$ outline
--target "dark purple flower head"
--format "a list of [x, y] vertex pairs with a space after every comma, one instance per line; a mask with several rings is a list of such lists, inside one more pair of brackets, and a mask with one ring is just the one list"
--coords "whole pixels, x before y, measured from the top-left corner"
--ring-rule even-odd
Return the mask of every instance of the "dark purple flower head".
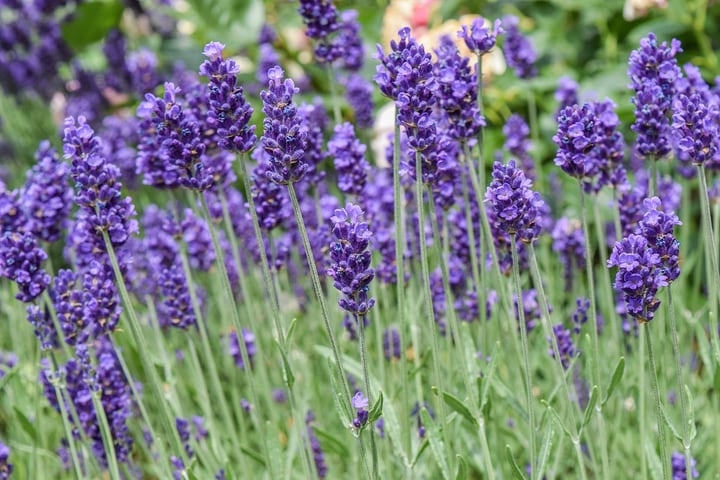
[[269, 81], [267, 73], [273, 67], [280, 64], [281, 60], [280, 56], [271, 43], [261, 43], [259, 47], [257, 64], [257, 69], [255, 78], [260, 85], [267, 85]]
[[493, 230], [515, 236], [519, 240], [525, 243], [531, 243], [536, 240], [540, 232], [541, 226], [538, 222], [540, 211], [544, 204], [540, 195], [532, 190], [532, 182], [526, 178], [522, 170], [516, 167], [515, 161], [511, 160], [508, 164], [504, 165], [499, 162], [494, 163], [492, 175], [493, 179], [486, 191], [485, 201], [488, 206], [488, 215]]
[[129, 54], [126, 63], [131, 76], [131, 83], [135, 92], [142, 96], [152, 91], [159, 85], [160, 81], [157, 69], [157, 58], [152, 50], [142, 48]]
[[315, 417], [312, 411], [308, 411], [305, 419], [306, 431], [312, 452], [316, 471], [319, 478], [322, 479], [326, 477], [328, 473], [328, 469], [322, 448], [318, 439], [314, 432], [312, 425], [314, 424]]
[[580, 272], [585, 266], [585, 244], [584, 235], [581, 223], [575, 219], [569, 219], [565, 217], [561, 217], [556, 223], [551, 234], [553, 241], [552, 250], [559, 255], [560, 260], [564, 267], [566, 291], [570, 291], [572, 286], [572, 280], [573, 266]]
[[242, 153], [250, 151], [253, 147], [257, 139], [254, 133], [255, 127], [249, 123], [253, 110], [243, 95], [243, 88], [237, 84], [237, 75], [239, 68], [233, 60], [223, 58], [224, 45], [217, 42], [210, 42], [204, 47], [203, 54], [208, 58], [200, 65], [200, 74], [209, 79], [208, 88], [209, 107], [207, 117], [207, 128], [216, 129], [218, 137], [218, 146], [234, 153]]
[[[573, 359], [577, 354], [577, 353], [572, 340], [571, 331], [564, 328], [563, 324], [559, 323], [553, 327], [553, 334], [557, 342], [561, 362], [564, 369], [568, 369]], [[553, 348], [551, 347], [548, 352], [551, 357], [555, 359], [555, 353]], [[548, 338], [548, 342], [552, 347], [552, 342], [551, 338]]]
[[652, 83], [661, 87], [662, 95], [657, 99], [665, 105], [664, 111], [669, 107], [675, 91], [675, 81], [682, 75], [676, 59], [676, 54], [682, 51], [680, 41], [673, 39], [669, 47], [666, 42], [659, 43], [655, 33], [649, 33], [647, 37], [641, 39], [639, 48], [630, 52], [628, 74], [632, 82], [630, 87], [636, 90], [644, 84]]
[[269, 231], [281, 225], [283, 221], [291, 215], [287, 208], [289, 201], [288, 190], [281, 185], [267, 180], [272, 170], [267, 153], [261, 149], [257, 149], [253, 151], [252, 157], [256, 159], [258, 163], [251, 175], [251, 194], [253, 198], [258, 219], [262, 228]]
[[567, 174], [581, 180], [586, 179], [593, 179], [599, 172], [598, 164], [593, 157], [589, 154], [600, 140], [598, 130], [598, 120], [593, 108], [589, 103], [582, 106], [576, 105], [562, 109], [557, 117], [558, 127], [557, 133], [552, 137], [553, 141], [558, 147], [554, 162]]
[[307, 134], [302, 131], [300, 119], [298, 118], [297, 107], [293, 101], [293, 95], [299, 91], [291, 79], [284, 79], [284, 73], [280, 67], [276, 66], [268, 70], [269, 84], [268, 89], [261, 92], [261, 97], [263, 101], [263, 112], [266, 116], [263, 121], [264, 133], [261, 141], [263, 149], [266, 153], [271, 168], [266, 173], [268, 179], [279, 184], [286, 184], [298, 182], [310, 168], [304, 158], [307, 145]]
[[625, 147], [623, 137], [618, 129], [620, 121], [615, 111], [616, 106], [611, 100], [607, 99], [602, 102], [593, 102], [589, 104], [595, 114], [596, 122], [597, 143], [588, 153], [590, 163], [595, 163], [600, 174], [593, 178], [586, 178], [584, 182], [585, 190], [589, 192], [597, 192], [604, 186], [609, 184], [615, 187], [625, 182], [626, 174], [622, 163]]
[[587, 313], [590, 306], [590, 302], [589, 299], [582, 297], [578, 297], [576, 300], [576, 310], [572, 313], [573, 327], [573, 334], [579, 335], [581, 331], [581, 327], [586, 323], [588, 319], [588, 315]]
[[[672, 480], [689, 480], [687, 477], [685, 458], [684, 454], [680, 452], [672, 452], [671, 457]], [[691, 472], [692, 478], [697, 478], [700, 476], [699, 472], [695, 469], [696, 464], [696, 460], [693, 458], [691, 458]]]
[[368, 298], [369, 284], [374, 277], [374, 270], [370, 267], [371, 253], [367, 250], [372, 233], [362, 218], [363, 213], [359, 206], [348, 203], [346, 208], [335, 210], [335, 214], [331, 219], [333, 226], [332, 232], [335, 239], [330, 246], [331, 265], [326, 272], [334, 281], [333, 285], [343, 293], [344, 297], [339, 300], [339, 307], [353, 315], [365, 316], [375, 303], [375, 298]]
[[641, 323], [646, 323], [654, 318], [654, 313], [660, 305], [660, 300], [656, 298], [658, 289], [668, 284], [667, 275], [662, 272], [662, 261], [659, 254], [650, 247], [646, 238], [641, 235], [631, 234], [616, 244], [607, 263], [608, 267], [618, 267], [614, 285], [615, 289], [623, 293], [627, 309], [627, 313]]
[[643, 205], [645, 212], [639, 224], [639, 233], [647, 239], [649, 248], [659, 255], [661, 261], [660, 272], [666, 276], [668, 284], [678, 278], [680, 272], [679, 263], [679, 243], [674, 235], [674, 226], [683, 224], [674, 213], [665, 213], [661, 200], [657, 197], [652, 197], [644, 200]]
[[537, 70], [535, 66], [537, 59], [537, 54], [530, 41], [526, 36], [522, 34], [519, 28], [519, 20], [517, 16], [509, 15], [502, 18], [502, 24], [505, 30], [505, 40], [503, 49], [507, 63], [515, 72], [518, 77], [522, 79], [534, 78], [537, 74]]
[[385, 359], [389, 361], [393, 359], [400, 359], [402, 353], [400, 349], [400, 336], [398, 331], [394, 328], [388, 328], [383, 333], [383, 348]]
[[403, 90], [402, 79], [407, 77], [414, 67], [424, 66], [427, 71], [427, 66], [431, 61], [430, 54], [425, 52], [424, 46], [418, 43], [412, 35], [410, 27], [404, 27], [398, 31], [399, 41], [391, 40], [390, 45], [390, 52], [386, 57], [380, 44], [377, 45], [378, 58], [381, 63], [376, 68], [374, 79], [383, 94], [392, 100], [397, 100], [399, 93]]
[[485, 26], [485, 19], [478, 17], [472, 23], [470, 27], [463, 25], [461, 30], [457, 32], [458, 37], [463, 39], [470, 50], [477, 55], [483, 55], [489, 52], [495, 45], [497, 36], [505, 32], [501, 26], [501, 20], [495, 19], [492, 30]]
[[273, 26], [265, 22], [260, 29], [260, 33], [258, 39], [258, 43], [261, 45], [274, 43], [277, 39], [277, 34]]
[[693, 165], [702, 165], [712, 160], [718, 152], [718, 144], [717, 140], [718, 132], [718, 110], [713, 106], [708, 104], [699, 94], [693, 93], [689, 97], [681, 94], [675, 100], [673, 105], [672, 126], [678, 137], [677, 145], [679, 150], [688, 157]]
[[338, 188], [344, 193], [354, 195], [357, 199], [362, 194], [367, 180], [369, 165], [365, 157], [366, 146], [357, 139], [352, 124], [346, 122], [335, 127], [333, 136], [327, 145], [328, 156], [333, 159], [338, 177]]
[[[521, 297], [526, 328], [528, 332], [532, 331], [536, 325], [536, 321], [540, 319], [542, 315], [537, 297], [537, 291], [534, 289], [523, 291]], [[513, 301], [515, 317], [516, 321], [520, 322], [520, 316], [518, 308], [518, 301], [517, 294], [513, 294]]]
[[8, 190], [3, 182], [0, 180], [0, 234], [6, 231], [23, 231], [25, 228], [26, 218], [20, 206], [19, 194], [18, 190]]
[[368, 128], [372, 126], [374, 121], [373, 116], [373, 105], [372, 96], [373, 88], [371, 83], [358, 74], [351, 74], [347, 79], [345, 83], [345, 92], [346, 98], [355, 115], [355, 124], [360, 128]]
[[337, 9], [331, 0], [300, 0], [298, 11], [307, 27], [306, 36], [317, 41], [315, 48], [315, 57], [319, 63], [327, 63], [332, 62], [339, 58], [342, 53], [337, 44], [329, 37], [340, 28]]
[[362, 69], [364, 62], [364, 57], [365, 53], [360, 34], [360, 25], [358, 21], [358, 10], [350, 9], [341, 12], [340, 19], [339, 34], [333, 39], [333, 43], [339, 50], [339, 62], [342, 69], [352, 72], [357, 72]]
[[43, 293], [50, 283], [50, 277], [41, 266], [47, 258], [47, 254], [38, 246], [35, 238], [32, 234], [12, 232], [0, 233], [0, 277], [4, 277], [16, 283], [19, 290], [15, 298], [27, 303], [32, 302]]
[[20, 194], [20, 200], [21, 208], [27, 221], [25, 230], [36, 235], [38, 239], [49, 242], [53, 242], [59, 239], [63, 230], [67, 227], [67, 217], [72, 205], [73, 193], [68, 183], [70, 172], [68, 165], [60, 160], [57, 154], [48, 141], [43, 141], [39, 146], [35, 155], [36, 163], [27, 175], [27, 180]]
[[458, 49], [452, 39], [448, 35], [440, 38], [440, 46], [436, 51], [437, 61], [434, 66], [434, 73], [437, 84], [438, 105], [445, 112], [445, 116], [449, 124], [449, 136], [453, 139], [466, 142], [476, 137], [479, 131], [486, 123], [477, 106], [477, 77], [470, 67], [468, 59], [461, 56]]
[[106, 232], [112, 245], [116, 247], [123, 245], [138, 230], [134, 207], [129, 197], [122, 197], [122, 185], [119, 180], [120, 170], [106, 160], [100, 140], [82, 116], [76, 120], [70, 116], [64, 120], [64, 156], [72, 161], [71, 174], [76, 186], [75, 202], [81, 207], [81, 217], [90, 225], [98, 244], [103, 244], [102, 233]]
[[8, 480], [13, 471], [13, 466], [10, 462], [9, 464], [10, 448], [0, 441], [0, 480]]
[[163, 296], [162, 302], [158, 304], [158, 320], [161, 326], [167, 326], [179, 328], [186, 330], [196, 325], [197, 321], [193, 307], [186, 277], [181, 265], [175, 264], [169, 268], [164, 269], [159, 272], [159, 280], [160, 291]]
[[559, 102], [559, 106], [556, 114], [555, 115], [556, 118], [563, 109], [579, 103], [578, 93], [579, 85], [574, 80], [567, 76], [563, 76], [558, 81], [558, 85], [554, 95], [555, 100]]

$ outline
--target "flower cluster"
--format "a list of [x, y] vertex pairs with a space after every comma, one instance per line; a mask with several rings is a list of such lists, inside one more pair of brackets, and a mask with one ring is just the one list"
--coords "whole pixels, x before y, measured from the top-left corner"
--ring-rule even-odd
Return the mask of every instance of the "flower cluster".
[[351, 401], [353, 407], [356, 411], [356, 417], [353, 419], [352, 424], [355, 429], [359, 429], [367, 423], [369, 415], [368, 406], [369, 406], [369, 402], [368, 398], [364, 396], [362, 392], [358, 390], [353, 397]]
[[[245, 365], [243, 360], [239, 336], [235, 330], [229, 334], [229, 353], [234, 358], [236, 366], [241, 369], [245, 369]], [[247, 355], [252, 367], [252, 362], [257, 352], [257, 348], [255, 344], [255, 336], [250, 330], [243, 329], [242, 334], [244, 345]]]
[[208, 59], [203, 62], [200, 67], [200, 74], [208, 78], [209, 106], [207, 121], [207, 127], [217, 130], [219, 147], [234, 152], [243, 153], [252, 149], [257, 139], [254, 133], [255, 127], [249, 123], [253, 110], [243, 95], [243, 88], [237, 84], [237, 75], [239, 68], [232, 59], [223, 59], [224, 45], [217, 42], [210, 42], [205, 46], [203, 53]]
[[551, 138], [558, 148], [554, 162], [567, 174], [581, 180], [590, 180], [598, 174], [599, 170], [597, 163], [591, 158], [590, 153], [601, 139], [597, 130], [598, 120], [593, 108], [590, 104], [585, 104], [581, 107], [576, 105], [562, 109], [557, 117], [558, 127], [557, 133]]
[[470, 27], [463, 25], [461, 30], [457, 32], [458, 37], [463, 39], [469, 50], [479, 56], [488, 53], [496, 45], [497, 36], [505, 32], [501, 26], [501, 20], [495, 20], [492, 29], [486, 27], [486, 20], [481, 17], [477, 17], [472, 23]]
[[400, 359], [402, 353], [400, 349], [400, 335], [396, 328], [388, 328], [383, 333], [383, 350], [385, 359], [389, 361], [393, 359]]
[[578, 270], [582, 270], [585, 266], [585, 241], [582, 226], [578, 220], [561, 217], [555, 224], [551, 234], [553, 241], [552, 250], [558, 254], [564, 268], [564, 274], [566, 290], [571, 290], [573, 275], [573, 265]]
[[345, 83], [345, 93], [347, 101], [354, 111], [355, 117], [355, 124], [360, 128], [368, 128], [372, 126], [374, 122], [373, 116], [372, 85], [361, 76], [357, 74], [352, 74], [347, 79]]
[[533, 78], [538, 74], [535, 65], [537, 58], [537, 54], [530, 41], [527, 37], [520, 32], [518, 16], [509, 15], [502, 18], [502, 24], [505, 30], [505, 41], [503, 47], [506, 60], [508, 64], [515, 72], [518, 78], [525, 79]]
[[269, 85], [268, 89], [261, 92], [261, 96], [263, 103], [263, 112], [266, 116], [263, 122], [264, 133], [261, 139], [261, 143], [269, 161], [270, 169], [265, 173], [268, 179], [278, 184], [287, 184], [294, 183], [303, 178], [309, 167], [304, 158], [307, 141], [307, 134], [301, 130], [301, 126], [297, 113], [297, 108], [293, 100], [293, 95], [299, 91], [291, 79], [284, 79], [283, 70], [276, 65], [268, 71]]
[[365, 153], [366, 147], [357, 139], [352, 124], [346, 122], [335, 127], [333, 136], [327, 145], [328, 156], [334, 159], [334, 164], [338, 174], [338, 188], [344, 193], [353, 195], [357, 198], [362, 194], [367, 180], [369, 165], [365, 158]]
[[682, 224], [674, 213], [663, 212], [663, 204], [657, 196], [644, 200], [643, 205], [645, 212], [639, 224], [639, 233], [647, 239], [649, 248], [659, 255], [661, 262], [660, 270], [662, 274], [666, 276], [667, 282], [670, 283], [677, 279], [680, 273], [679, 262], [679, 243], [674, 234], [674, 226]]
[[334, 281], [333, 285], [345, 296], [338, 301], [340, 307], [352, 315], [363, 316], [375, 305], [375, 298], [368, 298], [369, 284], [374, 277], [374, 270], [370, 268], [371, 252], [367, 250], [372, 233], [365, 222], [361, 219], [363, 212], [359, 206], [349, 203], [345, 208], [337, 209], [331, 219], [333, 223], [332, 233], [336, 240], [330, 246], [331, 265], [326, 272]]
[[672, 126], [678, 138], [677, 144], [678, 148], [690, 161], [694, 165], [703, 165], [711, 161], [718, 152], [718, 128], [717, 124], [718, 112], [697, 93], [688, 96], [680, 94], [673, 104]]
[[12, 232], [8, 231], [0, 236], [0, 276], [15, 282], [19, 290], [15, 298], [27, 303], [33, 301], [43, 293], [50, 283], [50, 277], [42, 267], [43, 262], [47, 259], [47, 255], [37, 244], [36, 238], [32, 234]]
[[[559, 323], [553, 327], [553, 334], [557, 342], [561, 363], [564, 369], [568, 369], [573, 359], [577, 354], [575, 347], [572, 340], [571, 331], [564, 328], [563, 324]], [[553, 358], [555, 358], [555, 353], [553, 348], [550, 348], [548, 353]], [[548, 337], [548, 341], [552, 346], [552, 339]]]
[[13, 471], [13, 466], [10, 462], [9, 464], [10, 448], [0, 441], [0, 480], [8, 480]]
[[300, 0], [298, 11], [307, 27], [306, 33], [307, 37], [318, 41], [315, 47], [315, 57], [319, 63], [329, 63], [334, 61], [342, 55], [342, 51], [336, 43], [332, 42], [331, 35], [337, 31], [340, 27], [338, 20], [338, 12], [332, 0]]
[[[672, 452], [671, 457], [672, 480], [688, 480], [687, 475], [685, 460], [685, 456], [680, 452]], [[699, 478], [700, 474], [695, 468], [696, 462], [695, 458], [691, 458], [691, 472], [692, 478]]]
[[494, 236], [498, 237], [503, 233], [514, 236], [518, 240], [525, 243], [532, 243], [537, 239], [541, 227], [537, 220], [544, 203], [539, 193], [532, 191], [532, 182], [526, 178], [522, 170], [516, 167], [515, 161], [511, 160], [505, 165], [499, 162], [494, 163], [492, 174], [493, 179], [486, 191], [485, 201], [488, 206], [488, 215]]
[[313, 456], [316, 471], [318, 478], [322, 479], [326, 477], [328, 473], [328, 469], [322, 448], [318, 439], [314, 432], [313, 427], [315, 417], [312, 411], [308, 411], [305, 419], [306, 431]]

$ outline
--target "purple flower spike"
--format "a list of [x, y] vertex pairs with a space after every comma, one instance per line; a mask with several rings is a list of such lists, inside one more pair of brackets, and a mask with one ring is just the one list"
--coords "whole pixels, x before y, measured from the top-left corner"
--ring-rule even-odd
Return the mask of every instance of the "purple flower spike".
[[[672, 452], [671, 457], [672, 480], [688, 480], [687, 475], [685, 461], [685, 457], [683, 453], [679, 452]], [[691, 458], [691, 472], [692, 478], [698, 478], [700, 475], [696, 468], [696, 460], [693, 458]]]
[[353, 408], [357, 410], [355, 419], [353, 419], [352, 424], [354, 428], [358, 429], [362, 427], [367, 423], [368, 419], [369, 413], [367, 409], [369, 405], [369, 400], [364, 396], [362, 392], [358, 390], [353, 397], [351, 401]]
[[608, 261], [608, 267], [618, 266], [614, 288], [623, 293], [627, 309], [627, 313], [641, 323], [646, 323], [652, 320], [660, 304], [660, 300], [656, 298], [658, 288], [668, 285], [668, 276], [662, 272], [662, 260], [659, 254], [649, 247], [647, 239], [643, 235], [631, 234], [616, 244]]
[[537, 59], [537, 54], [529, 39], [520, 32], [519, 25], [519, 19], [515, 16], [509, 15], [502, 18], [502, 23], [505, 28], [505, 35], [504, 52], [507, 63], [515, 72], [519, 79], [528, 79], [537, 76], [537, 70], [534, 65]]
[[475, 19], [470, 27], [463, 25], [461, 30], [457, 32], [458, 37], [463, 39], [469, 49], [477, 55], [483, 55], [489, 52], [495, 45], [497, 36], [505, 32], [501, 26], [501, 20], [496, 19], [491, 30], [485, 26], [485, 20], [481, 17]]
[[310, 167], [304, 159], [307, 143], [307, 133], [303, 131], [301, 122], [298, 116], [297, 107], [293, 100], [293, 95], [299, 91], [291, 79], [284, 79], [284, 72], [278, 65], [268, 70], [269, 88], [260, 92], [263, 103], [263, 112], [266, 116], [263, 122], [264, 134], [261, 140], [262, 146], [267, 155], [271, 167], [266, 174], [268, 179], [278, 184], [287, 184], [294, 183], [303, 178]]
[[387, 329], [383, 332], [383, 348], [385, 359], [389, 361], [393, 359], [401, 359], [400, 339], [400, 335], [396, 328], [391, 328]]
[[558, 148], [554, 162], [567, 174], [581, 180], [592, 179], [600, 172], [597, 163], [589, 153], [601, 139], [597, 132], [598, 120], [591, 105], [586, 103], [581, 107], [576, 105], [562, 109], [557, 117], [558, 127], [557, 133], [551, 138]]
[[306, 35], [310, 38], [318, 41], [315, 47], [315, 57], [319, 63], [327, 63], [332, 62], [337, 59], [342, 55], [342, 51], [335, 42], [331, 40], [330, 36], [340, 28], [337, 9], [331, 0], [300, 0], [298, 11], [302, 17], [304, 22], [307, 26]]
[[646, 238], [649, 246], [661, 259], [660, 273], [667, 277], [667, 282], [670, 283], [679, 277], [680, 272], [679, 263], [679, 243], [674, 234], [674, 226], [683, 224], [675, 214], [664, 212], [661, 200], [657, 197], [652, 197], [643, 201], [643, 206], [646, 211], [639, 225], [640, 234]]
[[237, 84], [237, 75], [239, 68], [233, 60], [223, 59], [222, 54], [225, 45], [215, 42], [210, 42], [205, 47], [203, 53], [208, 59], [200, 65], [200, 74], [209, 79], [208, 88], [209, 107], [207, 117], [207, 127], [217, 129], [219, 147], [234, 153], [244, 153], [252, 149], [257, 139], [254, 133], [255, 127], [249, 124], [253, 109], [247, 102], [243, 94], [243, 88]]
[[485, 201], [488, 205], [488, 214], [493, 232], [496, 237], [503, 233], [513, 235], [519, 240], [525, 243], [531, 243], [536, 240], [540, 232], [541, 226], [537, 221], [544, 203], [540, 195], [532, 190], [532, 182], [526, 178], [522, 170], [516, 167], [515, 161], [511, 160], [506, 166], [495, 161], [492, 174], [493, 179], [486, 191]]
[[[241, 369], [245, 369], [245, 365], [243, 360], [237, 332], [233, 331], [230, 334], [229, 352], [234, 359], [236, 366]], [[257, 352], [257, 348], [255, 344], [255, 336], [250, 330], [242, 329], [242, 335], [249, 360], [252, 368], [253, 359]]]
[[701, 95], [694, 93], [689, 96], [681, 95], [675, 100], [673, 107], [674, 112], [672, 118], [673, 122], [672, 126], [679, 138], [677, 143], [679, 150], [687, 156], [693, 165], [702, 165], [713, 159], [718, 151], [718, 145], [717, 141], [718, 131], [717, 121], [718, 112], [714, 106], [703, 99]]
[[386, 56], [380, 44], [377, 45], [378, 60], [382, 63], [376, 67], [376, 72], [374, 79], [383, 94], [392, 100], [397, 100], [401, 89], [398, 77], [399, 73], [407, 62], [410, 66], [416, 65], [425, 60], [426, 56], [429, 57], [426, 53], [423, 46], [419, 44], [411, 34], [411, 30], [408, 26], [398, 30], [399, 41], [391, 40], [390, 45], [391, 52]]
[[[567, 370], [570, 366], [572, 360], [577, 354], [572, 340], [571, 331], [564, 328], [563, 324], [559, 323], [553, 327], [553, 334], [555, 337], [558, 345], [558, 349], [562, 366]], [[554, 348], [550, 348], [548, 353], [553, 358], [555, 358]], [[552, 341], [549, 337], [548, 340], [549, 344], [552, 345]]]
[[346, 98], [349, 104], [352, 108], [355, 114], [355, 124], [361, 128], [368, 128], [372, 126], [374, 121], [373, 117], [372, 84], [364, 79], [363, 77], [357, 74], [351, 74], [348, 78], [345, 84], [346, 94]]
[[338, 188], [344, 193], [354, 195], [358, 197], [362, 194], [367, 180], [369, 165], [365, 158], [366, 147], [357, 138], [352, 124], [346, 122], [335, 127], [333, 137], [327, 144], [328, 156], [334, 159], [334, 163], [338, 174]]
[[17, 283], [19, 290], [15, 297], [19, 300], [28, 303], [33, 301], [43, 293], [50, 283], [50, 277], [42, 268], [42, 264], [47, 258], [47, 254], [38, 246], [34, 236], [26, 233], [6, 232], [0, 238], [0, 277], [4, 277]]
[[348, 203], [346, 208], [335, 210], [335, 214], [331, 219], [334, 225], [332, 231], [336, 240], [330, 246], [331, 267], [326, 272], [334, 281], [334, 287], [343, 293], [344, 297], [339, 300], [339, 306], [350, 314], [363, 317], [375, 304], [375, 298], [368, 298], [369, 284], [374, 277], [374, 270], [370, 268], [371, 254], [368, 250], [369, 242], [372, 235], [367, 224], [361, 220], [363, 213], [359, 206]]

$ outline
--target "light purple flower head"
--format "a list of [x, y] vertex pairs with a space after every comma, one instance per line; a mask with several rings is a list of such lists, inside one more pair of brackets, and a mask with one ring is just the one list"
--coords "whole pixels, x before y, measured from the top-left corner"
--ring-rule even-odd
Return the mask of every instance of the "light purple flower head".
[[485, 26], [485, 19], [478, 17], [472, 23], [470, 27], [463, 25], [461, 30], [457, 32], [458, 37], [463, 39], [469, 49], [477, 55], [483, 55], [491, 50], [495, 46], [496, 42], [497, 36], [504, 33], [500, 19], [496, 19], [491, 30]]

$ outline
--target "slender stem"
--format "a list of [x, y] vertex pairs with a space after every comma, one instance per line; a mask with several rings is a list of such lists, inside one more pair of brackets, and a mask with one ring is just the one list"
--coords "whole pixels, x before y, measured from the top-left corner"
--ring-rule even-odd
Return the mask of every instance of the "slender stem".
[[705, 170], [703, 165], [698, 165], [699, 192], [701, 203], [701, 214], [703, 226], [703, 231], [706, 254], [710, 259], [712, 271], [712, 277], [708, 273], [708, 291], [710, 298], [710, 304], [709, 313], [711, 328], [711, 341], [717, 362], [720, 362], [720, 340], [718, 336], [717, 297], [717, 289], [720, 285], [720, 273], [718, 265], [717, 245], [715, 242], [715, 236], [712, 228]]
[[334, 118], [335, 124], [338, 125], [341, 123], [342, 119], [338, 94], [337, 91], [337, 81], [335, 75], [334, 69], [332, 63], [327, 63], [328, 82], [332, 101]]
[[[370, 379], [368, 353], [365, 333], [365, 315], [354, 315], [358, 325], [360, 348], [360, 353], [366, 391], [369, 404], [372, 406], [374, 402], [374, 396], [372, 392]], [[377, 447], [376, 443], [374, 425], [370, 424], [367, 428], [369, 431], [371, 448], [372, 462], [372, 478], [379, 479], [378, 466], [378, 460]]]
[[672, 284], [667, 286], [667, 311], [669, 318], [676, 371], [678, 386], [678, 394], [680, 398], [683, 428], [682, 427], [683, 445], [685, 456], [686, 478], [692, 479], [691, 450], [691, 441], [689, 433], [690, 420], [685, 392], [685, 383], [683, 377], [680, 354], [676, 318], [673, 301], [672, 292]]
[[479, 433], [483, 462], [488, 480], [495, 480], [495, 470], [493, 464], [488, 442], [487, 437], [485, 421], [485, 417], [482, 414], [478, 416], [478, 422], [480, 434]]
[[112, 434], [103, 405], [100, 398], [101, 394], [100, 390], [91, 393], [91, 397], [92, 401], [100, 428], [102, 440], [105, 450], [106, 458], [108, 465], [108, 469], [112, 480], [120, 480], [120, 476]]
[[[468, 175], [465, 168], [461, 167], [461, 173], [462, 191], [465, 214], [465, 220], [470, 250], [470, 260], [473, 279], [474, 289], [478, 297], [479, 311], [481, 321], [479, 331], [483, 348], [487, 347], [487, 340], [484, 334], [486, 327], [485, 323], [486, 321], [485, 297], [486, 293], [484, 283], [481, 285], [480, 262], [478, 260], [478, 254], [475, 237], [475, 226], [472, 217], [469, 194]], [[469, 150], [466, 143], [464, 146], [465, 159], [466, 163], [471, 161]]]
[[[75, 474], [78, 480], [84, 478], [75, 443], [75, 440], [72, 434], [72, 427], [69, 420], [64, 398], [61, 387], [57, 383], [57, 379], [54, 377], [51, 383], [53, 385], [60, 409], [66, 436], [70, 451]], [[53, 368], [54, 370], [53, 375], [55, 375], [58, 370], [57, 362], [52, 355]]]
[[671, 478], [668, 466], [668, 460], [666, 440], [665, 427], [662, 413], [658, 382], [658, 377], [653, 348], [652, 343], [652, 336], [651, 336], [648, 323], [644, 323], [642, 326], [648, 349], [648, 356], [650, 363], [652, 385], [653, 395], [655, 403], [659, 437], [660, 449], [660, 457], [663, 473], [663, 479], [668, 480]]
[[[397, 107], [395, 107], [395, 119], [393, 145], [393, 175], [395, 243], [396, 285], [396, 292], [398, 311], [400, 322], [400, 336], [399, 344], [401, 353], [400, 364], [401, 378], [406, 382], [408, 369], [408, 360], [405, 354], [406, 339], [410, 332], [410, 327], [405, 310], [405, 273], [404, 266], [405, 232], [403, 197], [404, 190], [401, 185], [400, 176], [400, 126], [397, 117]], [[406, 452], [410, 456], [412, 446], [410, 421], [411, 417], [407, 411], [409, 404], [409, 393], [407, 388], [401, 388], [402, 394], [403, 409], [405, 413], [403, 417], [404, 446]], [[413, 364], [417, 356], [413, 356]], [[417, 343], [414, 348], [418, 348]]]
[[[593, 258], [587, 216], [585, 201], [585, 194], [583, 188], [582, 181], [578, 180], [581, 208], [582, 220], [585, 242], [586, 262], [585, 262], [590, 302], [590, 317], [592, 321], [591, 330], [591, 336], [593, 349], [592, 353], [593, 375], [593, 382], [600, 390], [601, 377], [600, 379], [598, 338], [597, 329], [597, 316], [595, 290], [593, 272]], [[598, 394], [602, 393], [599, 390]]]
[[[125, 285], [125, 281], [116, 256], [114, 248], [111, 243], [107, 231], [102, 231], [105, 244], [115, 276], [117, 286], [127, 313], [127, 323], [148, 378], [149, 389], [157, 403], [161, 404], [162, 417], [165, 429], [172, 441], [173, 448], [182, 458], [185, 463], [189, 461], [176, 428], [174, 428], [174, 418], [170, 412], [161, 389], [161, 383], [153, 362], [149, 355], [150, 350], [142, 333], [142, 329], [129, 294]], [[129, 375], [129, 371], [118, 350], [119, 358], [129, 384], [133, 390], [134, 395], [138, 394]], [[158, 437], [153, 437], [158, 441]], [[135, 398], [140, 399], [137, 395]]]
[[294, 213], [303, 244], [315, 294], [321, 309], [321, 314], [332, 350], [336, 366], [342, 377], [342, 382], [344, 391], [348, 405], [350, 405], [352, 397], [346, 374], [341, 358], [341, 356], [334, 329], [329, 319], [329, 315], [326, 303], [320, 282], [319, 276], [312, 249], [300, 208], [296, 192], [293, 184], [288, 184], [288, 189]]
[[523, 304], [522, 299], [522, 289], [520, 281], [518, 253], [516, 240], [514, 234], [510, 233], [513, 264], [513, 275], [517, 299], [519, 318], [519, 323], [522, 346], [523, 364], [526, 394], [526, 399], [529, 423], [531, 479], [535, 476], [537, 467], [536, 460], [536, 431], [532, 389], [531, 374], [529, 359], [529, 351]]
[[599, 203], [596, 198], [593, 203], [594, 219], [601, 265], [601, 273], [603, 296], [603, 302], [606, 308], [605, 313], [606, 325], [609, 325], [613, 335], [613, 342], [618, 345], [620, 341], [620, 329], [621, 323], [617, 321], [613, 298], [613, 290], [611, 285], [610, 270], [604, 267], [607, 265], [607, 244], [604, 226], [602, 222], [599, 210]]
[[[613, 186], [613, 217], [615, 233], [615, 241], [618, 242], [623, 238], [620, 216], [618, 200], [618, 194], [617, 187]], [[683, 188], [683, 192], [685, 192], [685, 188]]]
[[578, 439], [573, 439], [572, 441], [578, 462], [578, 466], [580, 471], [581, 477], [582, 480], [587, 480], [587, 477], [585, 469], [584, 458], [584, 454], [581, 447], [580, 443]]
[[[647, 480], [647, 460], [644, 448], [647, 444], [647, 421], [645, 412], [646, 408], [646, 378], [645, 357], [646, 343], [644, 335], [639, 335], [639, 348], [638, 363], [640, 376], [639, 401], [639, 405], [638, 412], [639, 416], [641, 467], [641, 479]], [[629, 321], [634, 322], [635, 320], [631, 318]]]

